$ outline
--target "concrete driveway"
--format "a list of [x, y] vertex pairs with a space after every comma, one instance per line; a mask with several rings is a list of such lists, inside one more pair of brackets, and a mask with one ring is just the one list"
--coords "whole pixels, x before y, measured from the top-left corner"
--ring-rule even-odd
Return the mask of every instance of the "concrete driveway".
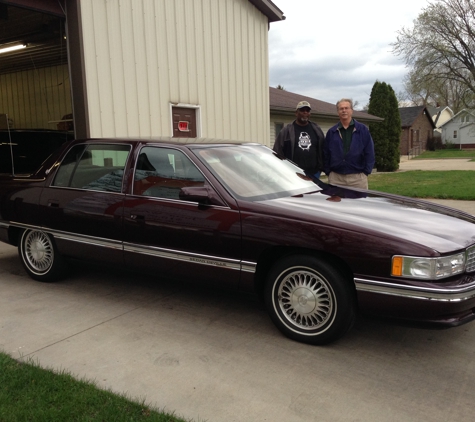
[[418, 170], [434, 171], [441, 170], [445, 171], [454, 170], [475, 170], [475, 161], [470, 161], [472, 160], [463, 158], [458, 159], [408, 159], [407, 156], [401, 156], [400, 160], [399, 171]]
[[326, 347], [313, 347], [288, 340], [275, 329], [261, 305], [251, 297], [209, 290], [142, 275], [125, 274], [85, 265], [74, 265], [69, 278], [56, 284], [42, 284], [28, 278], [21, 266], [15, 248], [0, 243], [0, 348], [15, 358], [32, 358], [44, 367], [70, 371], [78, 377], [97, 381], [99, 386], [142, 399], [155, 406], [196, 421], [283, 421], [287, 422], [314, 421], [472, 421], [475, 371], [475, 324], [439, 331], [410, 328], [372, 319], [360, 317], [352, 331], [341, 341]]

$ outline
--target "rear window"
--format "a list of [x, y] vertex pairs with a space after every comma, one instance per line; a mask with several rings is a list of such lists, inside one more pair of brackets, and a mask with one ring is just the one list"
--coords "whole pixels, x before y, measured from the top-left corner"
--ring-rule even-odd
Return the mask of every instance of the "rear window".
[[70, 150], [62, 162], [58, 170], [54, 180], [52, 186], [65, 187], [112, 192], [121, 192], [125, 167], [130, 150], [130, 145], [77, 145]]

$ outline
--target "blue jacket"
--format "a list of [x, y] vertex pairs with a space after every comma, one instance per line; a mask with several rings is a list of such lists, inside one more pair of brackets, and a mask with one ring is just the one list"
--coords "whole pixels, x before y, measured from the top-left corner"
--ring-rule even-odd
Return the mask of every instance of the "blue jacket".
[[364, 173], [368, 175], [371, 173], [375, 163], [374, 144], [369, 130], [365, 125], [354, 120], [355, 127], [352, 136], [350, 151], [344, 156], [343, 149], [343, 141], [339, 129], [339, 123], [329, 129], [326, 135], [323, 154], [324, 162], [324, 172], [328, 175], [332, 172], [343, 174]]

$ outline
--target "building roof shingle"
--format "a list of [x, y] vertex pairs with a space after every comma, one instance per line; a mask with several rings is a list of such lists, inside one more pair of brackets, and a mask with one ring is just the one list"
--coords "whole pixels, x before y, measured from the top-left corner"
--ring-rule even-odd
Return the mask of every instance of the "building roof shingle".
[[[312, 108], [312, 114], [317, 115], [337, 117], [336, 105], [313, 98], [273, 87], [269, 87], [270, 101], [270, 110], [274, 112], [294, 113], [298, 102], [303, 101], [308, 101]], [[373, 121], [378, 122], [384, 120], [376, 116], [371, 115], [363, 111], [356, 111], [355, 109], [353, 116], [356, 118], [363, 118], [367, 121]]]
[[414, 106], [412, 107], [407, 107], [399, 108], [399, 110], [401, 121], [401, 125], [403, 128], [412, 126], [417, 118], [423, 113], [425, 112], [428, 118], [434, 127], [436, 126], [433, 121], [430, 113], [425, 106]]

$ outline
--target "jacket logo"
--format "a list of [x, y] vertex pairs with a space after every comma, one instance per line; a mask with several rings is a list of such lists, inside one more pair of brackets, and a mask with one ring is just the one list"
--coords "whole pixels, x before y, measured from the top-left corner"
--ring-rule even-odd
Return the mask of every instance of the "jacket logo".
[[311, 144], [311, 140], [309, 134], [306, 132], [301, 132], [299, 138], [298, 144], [301, 149], [305, 151], [308, 151], [310, 148]]

